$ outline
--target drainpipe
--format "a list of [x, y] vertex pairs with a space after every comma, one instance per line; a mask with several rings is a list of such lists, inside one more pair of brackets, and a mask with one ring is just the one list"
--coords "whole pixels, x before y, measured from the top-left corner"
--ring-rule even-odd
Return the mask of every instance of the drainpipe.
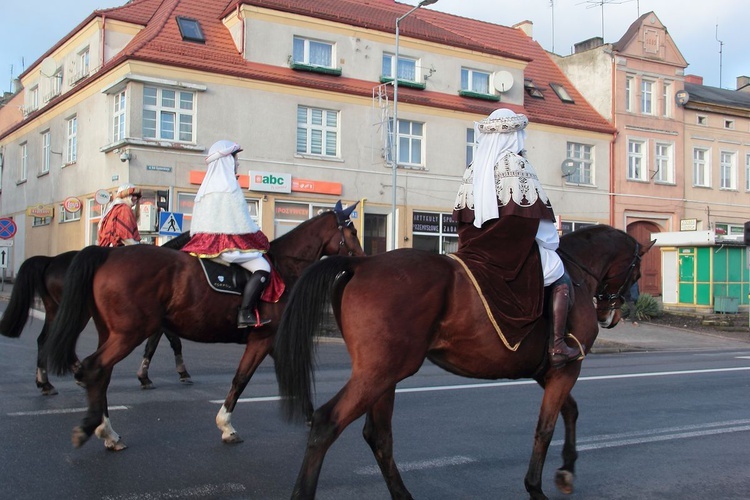
[[242, 58], [245, 59], [245, 54], [246, 50], [245, 43], [245, 30], [246, 28], [244, 15], [242, 13], [240, 9], [240, 3], [238, 3], [236, 9], [237, 16], [241, 21], [240, 45], [240, 53]]
[[105, 40], [106, 34], [106, 14], [102, 14], [102, 29], [100, 57], [100, 63], [99, 68], [103, 67], [105, 63], [105, 58], [106, 38]]
[[[615, 142], [617, 137], [617, 129], [613, 133], [610, 145], [610, 177], [610, 216], [609, 225], [615, 228], [615, 192], [616, 156]], [[616, 57], [614, 53], [611, 54], [612, 67], [611, 86], [611, 107], [612, 125], [616, 128], [616, 78]], [[627, 230], [626, 226], [623, 230]]]

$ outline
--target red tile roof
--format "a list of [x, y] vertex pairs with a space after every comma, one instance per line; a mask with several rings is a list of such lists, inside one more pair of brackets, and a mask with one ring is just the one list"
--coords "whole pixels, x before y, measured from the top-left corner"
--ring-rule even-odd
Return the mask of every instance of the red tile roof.
[[[50, 53], [97, 16], [145, 26], [125, 48], [98, 72], [89, 77], [90, 82], [128, 59], [199, 70], [226, 75], [371, 97], [374, 82], [345, 77], [295, 71], [289, 68], [245, 61], [238, 52], [229, 32], [221, 20], [240, 5], [249, 5], [292, 13], [395, 34], [395, 21], [414, 7], [391, 0], [132, 0], [121, 7], [95, 11], [45, 55]], [[523, 107], [509, 106], [518, 112], [523, 112], [534, 122], [612, 134], [615, 129], [590, 106], [540, 45], [517, 29], [492, 24], [422, 8], [403, 19], [399, 26], [401, 35], [528, 62], [525, 73], [545, 95], [545, 99], [537, 99], [526, 96]], [[402, 86], [399, 90], [399, 101], [481, 115], [487, 115], [498, 107], [498, 103], [426, 90], [417, 90]], [[205, 44], [182, 40], [175, 16], [188, 17], [199, 21], [205, 36]], [[565, 86], [576, 104], [566, 104], [559, 100], [548, 84], [559, 83]], [[85, 80], [71, 91], [85, 86]], [[63, 99], [71, 93], [67, 93], [54, 100]]]

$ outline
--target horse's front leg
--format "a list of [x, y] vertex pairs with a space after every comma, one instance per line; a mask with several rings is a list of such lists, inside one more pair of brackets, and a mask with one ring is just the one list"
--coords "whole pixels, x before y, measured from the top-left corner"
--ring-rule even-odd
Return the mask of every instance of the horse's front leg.
[[258, 367], [268, 354], [273, 344], [273, 335], [259, 339], [249, 338], [238, 368], [232, 381], [232, 385], [223, 405], [216, 416], [216, 425], [222, 432], [222, 442], [229, 444], [235, 444], [243, 442], [243, 440], [232, 425], [231, 417], [238, 400]]
[[580, 372], [581, 362], [575, 362], [558, 369], [553, 369], [548, 371], [542, 384], [544, 388], [544, 394], [534, 438], [534, 442], [528, 470], [524, 481], [526, 489], [533, 500], [546, 500], [547, 496], [542, 492], [541, 481], [544, 464], [549, 446], [554, 433], [555, 425], [563, 405], [567, 400]]
[[94, 434], [105, 439], [105, 444], [110, 450], [115, 448], [107, 445], [107, 439], [111, 441], [116, 438], [119, 442], [119, 437], [112, 429], [108, 417], [106, 391], [111, 377], [112, 368], [107, 369], [101, 366], [98, 351], [83, 360], [79, 374], [80, 380], [86, 387], [88, 403], [88, 409], [80, 425], [73, 429], [72, 440], [74, 447], [79, 448]]
[[96, 436], [104, 441], [105, 448], [112, 451], [120, 451], [126, 449], [127, 447], [121, 439], [120, 435], [112, 428], [108, 413], [108, 403], [105, 403], [105, 408], [102, 423], [96, 428], [95, 432]]
[[576, 447], [576, 424], [578, 417], [578, 407], [576, 401], [572, 396], [568, 395], [561, 409], [561, 414], [563, 419], [565, 430], [565, 438], [562, 453], [563, 465], [556, 471], [555, 478], [555, 484], [560, 491], [565, 494], [572, 494], [575, 469], [575, 465], [578, 455]]
[[58, 394], [58, 392], [48, 379], [46, 358], [43, 357], [41, 353], [47, 337], [48, 328], [49, 324], [46, 318], [40, 334], [37, 339], [38, 353], [37, 357], [36, 386], [41, 390], [41, 394], [45, 396]]

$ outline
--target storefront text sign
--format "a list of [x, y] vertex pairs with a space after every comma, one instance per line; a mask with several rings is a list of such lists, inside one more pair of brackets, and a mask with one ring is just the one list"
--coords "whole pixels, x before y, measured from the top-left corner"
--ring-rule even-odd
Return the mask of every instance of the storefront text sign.
[[54, 213], [54, 205], [36, 205], [38, 206], [28, 207], [26, 211], [27, 216], [42, 218], [52, 217]]
[[250, 185], [249, 190], [254, 191], [288, 193], [292, 192], [292, 178], [290, 174], [259, 171], [249, 171]]

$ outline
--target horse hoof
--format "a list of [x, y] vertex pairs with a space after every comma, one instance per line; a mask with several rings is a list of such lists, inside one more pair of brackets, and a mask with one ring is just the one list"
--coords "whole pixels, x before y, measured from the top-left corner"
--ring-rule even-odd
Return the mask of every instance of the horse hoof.
[[50, 385], [42, 388], [41, 395], [46, 396], [57, 395], [58, 393], [57, 389]]
[[243, 442], [244, 441], [240, 436], [239, 434], [235, 432], [226, 437], [222, 437], [222, 441], [226, 444], [238, 444]]
[[561, 469], [557, 469], [555, 477], [555, 484], [559, 491], [565, 494], [572, 494], [574, 490], [573, 486], [574, 476], [571, 472]]
[[72, 443], [75, 448], [79, 448], [89, 439], [90, 435], [86, 434], [84, 430], [80, 427], [74, 427], [72, 435]]
[[117, 441], [113, 443], [114, 442], [105, 442], [105, 448], [109, 451], [121, 451], [127, 448], [127, 447], [122, 440]]
[[178, 373], [180, 382], [186, 384], [192, 384], [193, 382], [189, 373], [185, 371], [186, 372], [180, 372]]
[[86, 384], [82, 381], [80, 380], [76, 380], [75, 382], [79, 387], [86, 388]]
[[143, 390], [147, 390], [154, 389], [155, 387], [150, 379], [146, 378], [140, 378], [138, 379], [141, 384], [141, 389]]

